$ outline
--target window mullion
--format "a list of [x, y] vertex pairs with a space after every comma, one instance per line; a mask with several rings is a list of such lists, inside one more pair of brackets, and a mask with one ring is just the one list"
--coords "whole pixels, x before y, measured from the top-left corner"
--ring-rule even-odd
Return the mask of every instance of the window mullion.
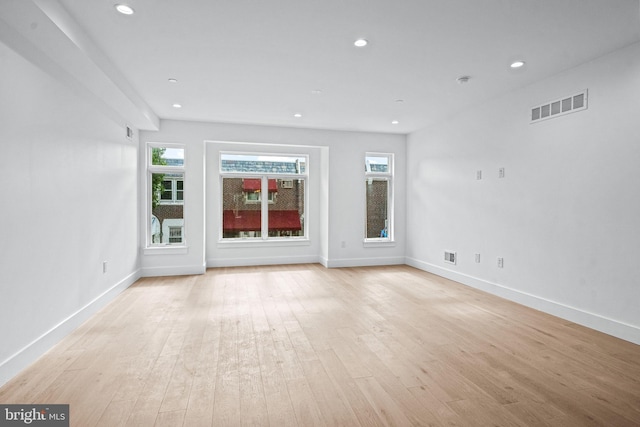
[[261, 235], [263, 240], [268, 239], [268, 202], [269, 196], [268, 177], [264, 175], [261, 178]]

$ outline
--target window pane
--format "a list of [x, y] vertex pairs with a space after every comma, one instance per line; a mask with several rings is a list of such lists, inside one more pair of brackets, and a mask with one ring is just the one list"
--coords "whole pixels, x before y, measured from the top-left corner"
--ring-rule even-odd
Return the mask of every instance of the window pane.
[[[305, 196], [305, 179], [281, 180], [274, 180], [269, 181], [269, 194], [268, 237], [299, 237], [304, 236], [304, 226], [305, 208], [304, 204]], [[272, 191], [275, 185], [277, 191]]]
[[550, 106], [549, 104], [541, 107], [541, 117], [544, 118], [549, 116], [550, 114]]
[[366, 238], [388, 238], [388, 181], [383, 179], [367, 179], [365, 183], [366, 187]]
[[161, 166], [184, 166], [184, 149], [182, 148], [156, 147], [152, 147], [151, 164]]
[[280, 156], [272, 155], [255, 155], [237, 154], [221, 153], [221, 172], [228, 172], [254, 173], [275, 174], [306, 174], [307, 160], [305, 156], [290, 156], [284, 155]]
[[251, 203], [260, 193], [250, 186], [254, 183], [245, 183], [243, 178], [223, 178], [222, 204], [223, 206], [223, 238], [257, 238], [261, 237], [261, 203]]
[[176, 200], [180, 201], [184, 200], [184, 182], [181, 180], [177, 180], [175, 181], [176, 187]]
[[532, 120], [538, 120], [540, 117], [540, 109], [539, 107], [532, 109]]
[[385, 156], [373, 156], [367, 155], [365, 159], [365, 171], [370, 172], [385, 173], [390, 172], [389, 167], [389, 157]]
[[172, 181], [170, 180], [164, 180], [162, 183], [163, 191], [162, 189], [161, 198], [163, 200], [171, 200], [172, 198]]
[[152, 210], [151, 225], [151, 244], [183, 244], [184, 214], [183, 216], [184, 205], [182, 199], [183, 191], [178, 192], [174, 191], [177, 187], [177, 182], [183, 182], [184, 178], [184, 174], [161, 174], [155, 173], [151, 175], [151, 192], [152, 196], [151, 205]]

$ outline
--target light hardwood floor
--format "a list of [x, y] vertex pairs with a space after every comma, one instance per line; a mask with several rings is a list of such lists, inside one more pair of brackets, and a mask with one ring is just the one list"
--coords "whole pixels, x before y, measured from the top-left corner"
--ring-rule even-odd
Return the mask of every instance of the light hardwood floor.
[[302, 426], [446, 425], [469, 426], [640, 426], [640, 347], [406, 266], [330, 269], [317, 265], [210, 269], [202, 276], [141, 279], [35, 363], [0, 389], [0, 403], [70, 403], [72, 426], [210, 426], [241, 425]]

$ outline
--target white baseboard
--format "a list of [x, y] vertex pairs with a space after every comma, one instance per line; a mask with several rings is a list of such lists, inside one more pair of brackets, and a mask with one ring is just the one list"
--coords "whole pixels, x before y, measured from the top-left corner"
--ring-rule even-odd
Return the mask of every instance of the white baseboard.
[[407, 257], [405, 262], [408, 265], [492, 294], [558, 317], [616, 337], [640, 345], [640, 327], [628, 324], [594, 313], [589, 312], [564, 304], [560, 303], [538, 296], [461, 273], [446, 268]]
[[209, 259], [207, 262], [207, 268], [270, 265], [296, 264], [309, 263], [319, 263], [327, 268], [351, 267], [389, 265], [400, 265], [405, 263], [405, 257], [356, 258], [330, 259], [324, 257], [312, 255], [306, 255], [304, 256], [268, 257], [250, 258], [225, 258]]
[[288, 256], [268, 257], [246, 258], [216, 258], [207, 260], [207, 268], [226, 267], [250, 266], [267, 265], [303, 264], [308, 263], [316, 263], [321, 262], [320, 257], [313, 255], [306, 255], [302, 256]]
[[119, 294], [138, 280], [141, 276], [140, 270], [136, 270], [81, 308], [75, 312], [8, 358], [0, 363], [0, 387], [35, 361], [50, 349], [57, 344], [66, 336], [93, 315], [110, 302]]
[[157, 277], [170, 276], [193, 275], [200, 275], [205, 273], [207, 266], [203, 264], [204, 265], [180, 266], [171, 266], [149, 267], [144, 267], [141, 269], [142, 273], [142, 277]]
[[366, 258], [354, 258], [332, 259], [326, 260], [325, 267], [329, 268], [352, 267], [377, 266], [388, 265], [400, 265], [405, 264], [405, 257], [368, 257]]

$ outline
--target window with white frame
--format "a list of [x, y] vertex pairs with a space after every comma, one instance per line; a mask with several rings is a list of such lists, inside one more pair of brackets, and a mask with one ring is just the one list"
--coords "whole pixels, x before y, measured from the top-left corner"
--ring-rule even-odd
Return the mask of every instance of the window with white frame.
[[182, 227], [174, 227], [170, 226], [169, 228], [168, 226], [169, 232], [169, 242], [172, 243], [182, 243]]
[[162, 186], [162, 190], [160, 194], [160, 203], [164, 204], [169, 203], [179, 203], [183, 201], [184, 193], [184, 183], [183, 174], [163, 174]]
[[150, 215], [149, 216], [147, 246], [184, 245], [184, 188], [185, 166], [184, 158], [185, 150], [183, 146], [172, 144], [163, 144], [149, 143], [147, 149], [147, 172], [148, 189], [147, 198]]
[[[245, 199], [245, 203], [249, 204], [256, 203], [261, 203], [263, 191], [258, 190], [254, 191], [244, 191]], [[267, 200], [268, 198], [268, 203], [275, 203], [275, 197], [277, 193], [274, 191], [268, 191]], [[260, 179], [256, 179], [257, 181]]]
[[393, 154], [389, 153], [366, 153], [365, 158], [365, 192], [366, 196], [365, 219], [365, 241], [369, 242], [384, 241], [393, 241]]
[[306, 211], [308, 156], [304, 155], [281, 154], [237, 153], [222, 152], [220, 156], [221, 201], [222, 211], [220, 229], [220, 240], [227, 241], [247, 239], [255, 241], [293, 239], [301, 239], [307, 236], [305, 216]]

